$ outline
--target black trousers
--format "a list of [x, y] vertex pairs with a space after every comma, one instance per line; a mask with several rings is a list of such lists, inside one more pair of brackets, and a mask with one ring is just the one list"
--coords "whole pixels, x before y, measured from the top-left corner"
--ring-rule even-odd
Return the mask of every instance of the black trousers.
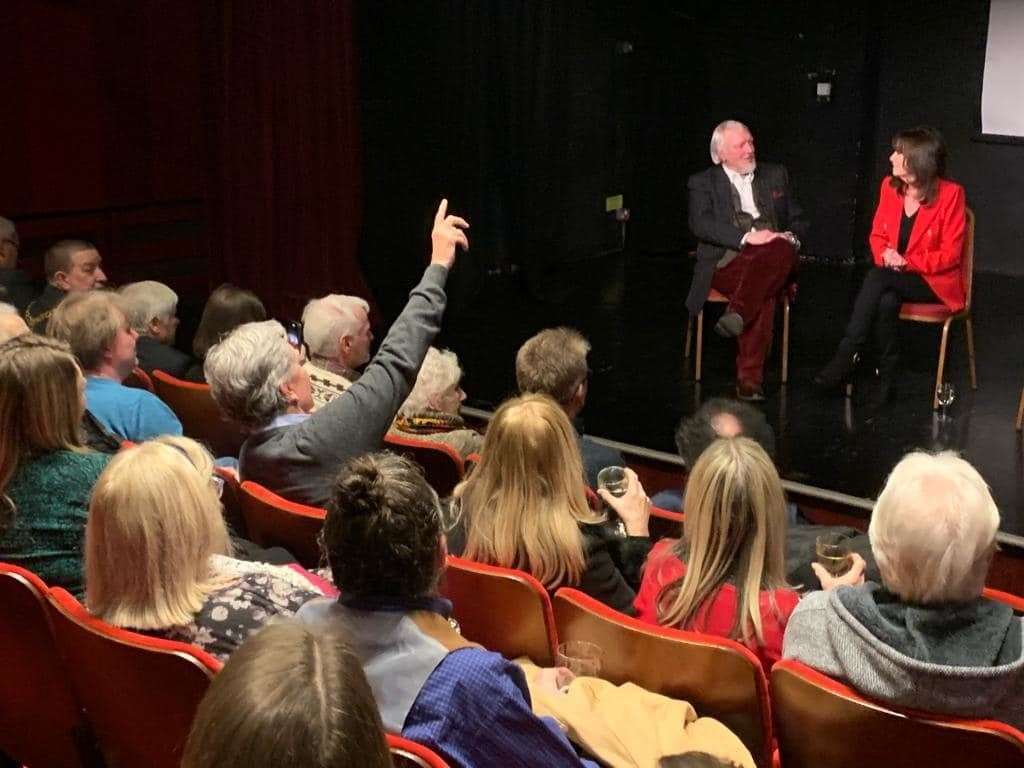
[[893, 366], [898, 358], [898, 348], [896, 330], [902, 302], [938, 302], [939, 300], [920, 274], [873, 267], [867, 276], [858, 294], [844, 336], [854, 351], [859, 351], [866, 343], [872, 331], [879, 356], [880, 367], [887, 368]]

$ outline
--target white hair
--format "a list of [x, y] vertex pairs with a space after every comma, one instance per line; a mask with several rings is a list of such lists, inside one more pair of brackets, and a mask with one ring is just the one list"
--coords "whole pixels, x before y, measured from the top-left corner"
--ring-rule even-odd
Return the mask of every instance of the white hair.
[[0, 302], [0, 343], [3, 343], [16, 336], [26, 333], [30, 330], [24, 320], [17, 311], [17, 308], [7, 303]]
[[358, 316], [357, 310], [369, 311], [369, 304], [363, 299], [353, 296], [338, 294], [330, 294], [321, 298], [310, 300], [304, 308], [302, 316], [304, 339], [312, 355], [332, 359], [337, 358], [339, 351], [339, 340], [345, 336], [354, 336], [358, 331], [363, 318]]
[[292, 361], [292, 349], [288, 343], [284, 327], [274, 320], [241, 324], [221, 341], [210, 348], [205, 359], [204, 368], [205, 377], [211, 388], [211, 394], [224, 414], [237, 422], [251, 426], [263, 425], [287, 409], [288, 403], [280, 389], [281, 384], [287, 379]]
[[9, 314], [19, 314], [17, 308], [10, 304], [4, 302], [0, 302], [0, 315]]
[[748, 127], [741, 122], [729, 119], [722, 122], [717, 125], [713, 131], [710, 142], [710, 156], [712, 161], [715, 165], [719, 165], [722, 161], [719, 154], [719, 150], [726, 131], [741, 129], [751, 133]]
[[885, 587], [906, 602], [925, 604], [971, 601], [981, 594], [994, 548], [994, 540], [999, 524], [999, 512], [986, 484], [975, 468], [952, 452], [934, 454], [916, 452], [906, 455], [894, 468], [873, 510], [869, 532], [872, 547]]
[[400, 415], [410, 416], [422, 412], [431, 407], [431, 399], [458, 385], [463, 373], [456, 354], [449, 350], [441, 350], [431, 347], [427, 352], [412, 390], [399, 410]]
[[120, 288], [119, 293], [122, 298], [122, 306], [133, 329], [141, 335], [148, 335], [150, 322], [154, 319], [168, 321], [176, 315], [178, 296], [170, 287], [158, 281], [147, 280], [128, 284]]

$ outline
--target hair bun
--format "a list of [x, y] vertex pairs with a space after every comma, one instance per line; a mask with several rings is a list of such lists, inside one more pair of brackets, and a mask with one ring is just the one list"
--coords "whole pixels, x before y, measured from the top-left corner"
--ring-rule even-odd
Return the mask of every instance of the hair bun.
[[339, 483], [338, 492], [338, 499], [350, 514], [368, 515], [377, 513], [386, 504], [386, 490], [383, 476], [375, 464], [360, 457], [350, 462], [350, 470]]

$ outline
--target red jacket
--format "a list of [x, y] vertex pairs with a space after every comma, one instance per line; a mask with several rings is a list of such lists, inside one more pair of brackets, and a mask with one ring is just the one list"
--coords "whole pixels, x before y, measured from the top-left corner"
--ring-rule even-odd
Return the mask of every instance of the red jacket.
[[[784, 632], [789, 618], [799, 602], [799, 595], [791, 589], [779, 589], [771, 592], [761, 591], [759, 598], [765, 645], [759, 645], [755, 637], [740, 641], [758, 656], [767, 671], [781, 658]], [[645, 566], [643, 579], [634, 603], [638, 618], [652, 624], [658, 624], [657, 597], [663, 586], [685, 575], [686, 565], [673, 554], [672, 548], [677, 542], [673, 539], [662, 539], [652, 549]], [[739, 596], [736, 587], [725, 583], [699, 610], [693, 622], [681, 628], [728, 638], [734, 624]]]
[[[919, 273], [939, 299], [952, 311], [959, 311], [965, 307], [965, 288], [962, 271], [962, 260], [965, 231], [965, 195], [962, 186], [940, 178], [937, 199], [921, 207], [914, 222], [906, 253], [900, 254], [908, 261], [906, 271]], [[882, 182], [879, 202], [874, 217], [869, 243], [876, 266], [883, 266], [881, 255], [886, 248], [896, 249], [903, 210], [903, 198], [890, 184], [891, 177], [886, 177]]]

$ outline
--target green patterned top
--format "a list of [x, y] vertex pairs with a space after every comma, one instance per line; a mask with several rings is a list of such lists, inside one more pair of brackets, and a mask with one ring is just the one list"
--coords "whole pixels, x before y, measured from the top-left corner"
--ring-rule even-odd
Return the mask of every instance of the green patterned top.
[[50, 586], [61, 586], [79, 597], [84, 589], [83, 558], [84, 534], [91, 491], [98, 477], [112, 457], [105, 454], [90, 452], [57, 451], [33, 458], [19, 467], [6, 491], [16, 507], [14, 519], [6, 534], [0, 540], [0, 560], [31, 570]]

